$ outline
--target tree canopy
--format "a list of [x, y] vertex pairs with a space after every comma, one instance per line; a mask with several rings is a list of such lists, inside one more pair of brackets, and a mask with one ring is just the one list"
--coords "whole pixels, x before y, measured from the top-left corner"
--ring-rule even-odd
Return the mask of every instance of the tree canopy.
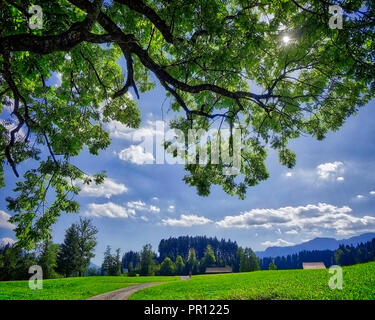
[[[18, 179], [20, 164], [29, 159], [34, 160], [17, 183], [14, 196], [8, 198], [8, 208], [16, 213], [12, 218], [20, 245], [29, 247], [48, 236], [51, 226], [62, 212], [77, 212], [80, 206], [71, 196], [80, 192], [75, 181], [101, 183], [104, 177], [103, 173], [89, 177], [70, 161], [86, 147], [95, 156], [111, 142], [105, 123], [115, 120], [134, 129], [140, 125], [140, 112], [136, 102], [127, 95], [130, 88], [140, 100], [141, 94], [160, 84], [173, 100], [171, 107], [177, 116], [169, 125], [185, 132], [189, 128], [206, 130], [225, 123], [230, 129], [241, 128], [241, 170], [235, 175], [226, 175], [222, 169], [232, 164], [186, 164], [185, 183], [197, 188], [199, 195], [209, 195], [211, 185], [220, 185], [227, 193], [244, 198], [248, 187], [255, 185], [269, 177], [265, 163], [268, 148], [277, 149], [281, 164], [291, 167], [295, 166], [296, 156], [288, 147], [288, 142], [304, 134], [323, 139], [327, 132], [339, 129], [348, 117], [374, 97], [375, 85], [374, 1], [292, 0], [177, 0], [173, 1], [157, 0], [65, 0], [53, 1], [5, 0], [0, 2], [0, 113], [8, 109], [9, 119], [0, 121], [0, 186], [4, 185], [4, 170], [8, 165]], [[39, 5], [43, 12], [43, 29], [31, 29], [28, 23], [30, 5]], [[343, 9], [343, 29], [331, 29], [329, 6], [337, 4]], [[52, 72], [61, 75], [61, 85], [57, 87], [47, 84]], [[119, 61], [122, 57], [126, 60], [125, 77]], [[53, 201], [46, 203], [49, 192]]]

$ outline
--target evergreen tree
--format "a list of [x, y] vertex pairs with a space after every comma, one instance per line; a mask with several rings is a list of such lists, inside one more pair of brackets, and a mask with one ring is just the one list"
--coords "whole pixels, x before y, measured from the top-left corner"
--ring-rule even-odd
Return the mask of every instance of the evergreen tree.
[[141, 260], [140, 265], [140, 274], [144, 276], [147, 276], [154, 275], [156, 266], [154, 258], [155, 258], [155, 254], [152, 250], [152, 248], [151, 244], [148, 244], [144, 246], [140, 256]]
[[239, 266], [239, 272], [246, 272], [250, 271], [250, 267], [248, 258], [246, 257], [245, 252], [243, 248], [239, 248], [238, 250], [239, 260], [240, 261]]
[[104, 253], [104, 257], [103, 262], [101, 268], [102, 275], [110, 275], [113, 261], [112, 262], [113, 258], [111, 252], [111, 247], [109, 246], [107, 246], [105, 251]]
[[162, 275], [169, 276], [174, 275], [176, 271], [176, 267], [172, 260], [168, 257], [166, 257], [162, 263], [161, 262], [159, 274]]
[[182, 275], [185, 274], [185, 264], [182, 257], [179, 255], [177, 255], [176, 262], [175, 261], [176, 268], [176, 272], [178, 275]]
[[128, 266], [128, 270], [127, 274], [129, 277], [133, 277], [137, 275], [136, 274], [135, 270], [133, 266], [133, 262], [131, 260]]
[[50, 240], [47, 240], [43, 242], [42, 247], [42, 251], [39, 257], [38, 261], [38, 265], [40, 265], [43, 271], [43, 278], [45, 279], [56, 278], [57, 274], [55, 270], [57, 266], [57, 256], [59, 248], [59, 246], [55, 244]]
[[37, 264], [34, 253], [30, 253], [26, 252], [19, 247], [15, 246], [8, 245], [5, 247], [0, 249], [0, 281], [15, 280], [24, 280], [29, 279], [30, 275], [28, 272], [29, 267]]
[[140, 265], [140, 256], [139, 252], [129, 251], [125, 253], [122, 258], [122, 268], [124, 269], [128, 269], [129, 267], [130, 262], [132, 262], [132, 265], [134, 269], [137, 269]]
[[245, 255], [246, 255], [249, 262], [248, 261], [249, 267], [249, 271], [255, 271], [260, 270], [260, 267], [259, 260], [256, 256], [252, 249], [248, 248], [246, 248], [245, 251]]
[[75, 275], [82, 276], [86, 274], [88, 270], [90, 259], [96, 255], [93, 254], [96, 244], [96, 235], [98, 231], [92, 224], [91, 220], [84, 218], [80, 218], [79, 224], [72, 224], [67, 230], [65, 236], [64, 243], [61, 245], [57, 260], [58, 270], [62, 275], [68, 276]]
[[91, 258], [92, 258], [96, 255], [93, 253], [97, 243], [96, 236], [98, 232], [97, 228], [92, 225], [92, 220], [84, 218], [80, 218], [80, 222], [77, 226], [78, 240], [78, 247], [79, 253], [77, 270], [79, 277], [83, 275], [87, 272]]
[[120, 249], [116, 249], [116, 254], [114, 255], [111, 254], [111, 247], [109, 246], [108, 245], [104, 254], [104, 258], [101, 269], [103, 275], [113, 276], [117, 276], [121, 275], [121, 266], [120, 253]]
[[57, 268], [58, 272], [66, 277], [77, 274], [77, 270], [79, 269], [80, 257], [79, 243], [77, 227], [74, 223], [66, 230], [64, 242], [60, 247], [58, 254], [57, 261]]
[[198, 272], [198, 261], [196, 255], [195, 249], [193, 248], [192, 247], [189, 251], [189, 254], [188, 259], [186, 263], [186, 267], [187, 271], [188, 274], [192, 273], [193, 274], [197, 274]]
[[216, 265], [216, 258], [213, 250], [211, 246], [209, 245], [207, 245], [205, 252], [200, 264], [200, 270], [203, 274], [208, 266], [209, 267]]
[[120, 256], [120, 251], [119, 247], [116, 251], [116, 275], [121, 275], [122, 273], [122, 266]]

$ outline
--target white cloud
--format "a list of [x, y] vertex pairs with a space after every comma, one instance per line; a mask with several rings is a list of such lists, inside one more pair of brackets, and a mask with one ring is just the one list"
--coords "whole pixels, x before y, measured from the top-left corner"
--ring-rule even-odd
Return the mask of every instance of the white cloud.
[[279, 238], [277, 241], [267, 241], [260, 243], [264, 246], [271, 247], [275, 247], [275, 246], [279, 247], [290, 246], [295, 244], [296, 243], [289, 242], [285, 240]]
[[61, 86], [62, 82], [62, 74], [61, 72], [57, 72], [56, 74], [55, 72], [56, 82], [54, 85], [55, 88], [57, 88]]
[[129, 146], [131, 147], [122, 150], [118, 155], [118, 157], [122, 160], [131, 162], [138, 165], [148, 164], [152, 164], [154, 160], [154, 159], [153, 155], [149, 152], [145, 152], [143, 147], [139, 145], [138, 146], [134, 145]]
[[16, 241], [10, 238], [6, 237], [4, 238], [0, 238], [0, 248], [2, 248], [8, 245], [13, 245], [15, 242]]
[[131, 202], [127, 202], [127, 207], [134, 210], [151, 212], [152, 213], [158, 213], [160, 212], [160, 208], [154, 205], [148, 205], [142, 201], [129, 201]]
[[180, 219], [169, 219], [171, 218], [166, 219], [162, 219], [163, 224], [168, 226], [179, 227], [191, 227], [197, 225], [204, 225], [209, 223], [213, 221], [202, 216], [192, 215], [185, 215], [181, 214]]
[[157, 197], [153, 197], [152, 200], [154, 201], [158, 201], [160, 199]]
[[292, 175], [292, 172], [288, 172], [284, 175], [287, 177], [292, 177], [293, 173]]
[[375, 195], [375, 191], [370, 191], [369, 194], [371, 195]]
[[127, 126], [116, 120], [111, 120], [107, 125], [109, 131], [111, 136], [115, 138], [122, 139], [135, 142], [140, 142], [147, 139], [153, 139], [154, 136], [164, 136], [164, 130], [162, 130], [162, 121], [152, 121], [148, 120], [145, 126], [137, 129], [131, 128]]
[[277, 209], [254, 209], [235, 216], [227, 216], [215, 224], [222, 228], [241, 228], [245, 229], [256, 228], [279, 228], [282, 230], [293, 230], [306, 233], [318, 233], [319, 230], [327, 230], [336, 232], [337, 235], [348, 235], [360, 232], [371, 232], [375, 231], [375, 217], [369, 216], [357, 217], [351, 214], [352, 210], [349, 206], [338, 207], [324, 203], [320, 203], [316, 205], [309, 204], [305, 206], [293, 207], [284, 207]]
[[129, 201], [131, 202], [127, 202], [127, 207], [130, 208], [136, 209], [139, 210], [143, 210], [145, 208], [146, 204], [142, 201]]
[[155, 213], [159, 213], [160, 212], [160, 208], [153, 205], [150, 205], [149, 207], [149, 211]]
[[289, 234], [293, 235], [298, 234], [298, 231], [293, 229], [291, 230], [285, 231], [285, 234]]
[[343, 173], [344, 169], [344, 165], [343, 163], [339, 161], [334, 161], [336, 162], [329, 163], [325, 163], [318, 165], [316, 169], [318, 175], [320, 179], [326, 180], [333, 179], [337, 178], [338, 175]]
[[168, 212], [173, 213], [175, 210], [175, 206], [174, 205], [170, 205], [167, 210]]
[[98, 185], [93, 181], [88, 185], [82, 183], [81, 181], [76, 184], [81, 188], [80, 195], [84, 196], [93, 197], [104, 197], [109, 199], [111, 196], [125, 193], [129, 190], [128, 189], [124, 184], [118, 183], [113, 180], [109, 178], [105, 178], [104, 182], [103, 183]]
[[364, 197], [364, 196], [360, 194], [355, 196], [357, 197], [355, 198], [359, 199], [363, 199]]
[[0, 211], [0, 228], [11, 229], [11, 230], [15, 228], [15, 226], [11, 223], [8, 220], [12, 217], [9, 214], [1, 210]]
[[120, 218], [128, 218], [132, 216], [135, 216], [135, 210], [133, 209], [128, 209], [121, 206], [113, 203], [111, 202], [106, 202], [108, 203], [100, 204], [90, 203], [87, 210], [83, 213], [87, 216], [99, 217]]
[[141, 216], [140, 219], [146, 222], [150, 221], [149, 220], [146, 216]]
[[340, 177], [342, 176], [336, 178], [338, 179], [335, 180], [340, 181], [344, 181], [344, 177]]

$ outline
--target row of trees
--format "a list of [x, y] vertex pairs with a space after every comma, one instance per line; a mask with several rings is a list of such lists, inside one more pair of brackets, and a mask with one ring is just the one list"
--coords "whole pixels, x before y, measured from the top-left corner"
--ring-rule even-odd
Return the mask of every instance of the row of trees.
[[283, 256], [271, 257], [267, 257], [260, 259], [260, 266], [262, 270], [270, 269], [270, 263], [274, 263], [277, 267], [277, 269], [298, 269], [302, 268], [302, 262], [324, 262], [325, 265], [328, 266], [335, 264], [334, 251], [328, 250], [314, 250], [312, 251], [303, 251], [291, 255]]
[[169, 239], [162, 239], [159, 244], [158, 248], [159, 254], [159, 262], [161, 262], [167, 257], [175, 261], [176, 261], [178, 254], [186, 260], [188, 257], [190, 248], [194, 248], [198, 260], [202, 259], [208, 245], [212, 248], [216, 258], [217, 264], [222, 266], [234, 264], [238, 247], [237, 243], [230, 240], [223, 239], [219, 240], [215, 237], [214, 238], [203, 236], [181, 236], [177, 238], [170, 237]]
[[375, 238], [365, 243], [361, 243], [356, 246], [342, 245], [335, 251], [329, 250], [324, 250], [302, 251], [298, 253], [286, 256], [268, 257], [260, 259], [260, 265], [261, 269], [297, 269], [302, 268], [302, 262], [323, 262], [328, 267], [335, 264], [342, 266], [350, 265], [367, 262], [375, 260]]
[[38, 244], [35, 250], [31, 251], [26, 251], [16, 245], [14, 246], [9, 245], [0, 249], [0, 280], [20, 280], [27, 279], [31, 276], [28, 272], [30, 266], [34, 265], [38, 265], [42, 267], [44, 279], [63, 277], [88, 275], [90, 259], [95, 256], [93, 252], [97, 243], [96, 238], [97, 230], [89, 219], [81, 218], [79, 222], [71, 225], [66, 231], [64, 242], [61, 244], [54, 244], [51, 240], [46, 240]]
[[355, 247], [353, 246], [346, 246], [342, 245], [335, 251], [334, 255], [336, 263], [343, 266], [348, 265], [367, 262], [375, 260], [375, 238], [365, 243], [361, 243]]
[[[230, 264], [223, 263], [223, 259], [218, 258], [213, 247], [208, 243], [200, 258], [195, 248], [190, 248], [186, 256], [178, 255], [169, 257], [164, 254], [158, 258], [156, 254], [152, 251], [152, 247], [149, 244], [144, 246], [142, 251], [138, 253], [133, 251], [126, 252], [123, 256], [122, 261], [122, 268], [128, 270], [128, 275], [134, 275], [138, 273], [142, 275], [179, 275], [198, 274], [205, 273], [207, 267], [230, 266], [234, 272], [245, 272], [259, 270], [260, 268], [259, 260], [250, 248], [242, 248], [237, 246], [237, 250], [231, 255]], [[206, 237], [200, 237], [201, 240]], [[222, 258], [223, 254], [218, 256]], [[176, 249], [174, 252], [178, 252]]]

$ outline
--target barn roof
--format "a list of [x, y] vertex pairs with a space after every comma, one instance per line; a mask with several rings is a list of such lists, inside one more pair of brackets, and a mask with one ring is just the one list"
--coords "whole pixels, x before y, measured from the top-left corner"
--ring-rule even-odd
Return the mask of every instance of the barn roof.
[[232, 272], [232, 268], [230, 267], [207, 267], [205, 273], [230, 273]]
[[302, 263], [303, 269], [326, 269], [326, 267], [324, 263], [322, 262], [304, 262]]

